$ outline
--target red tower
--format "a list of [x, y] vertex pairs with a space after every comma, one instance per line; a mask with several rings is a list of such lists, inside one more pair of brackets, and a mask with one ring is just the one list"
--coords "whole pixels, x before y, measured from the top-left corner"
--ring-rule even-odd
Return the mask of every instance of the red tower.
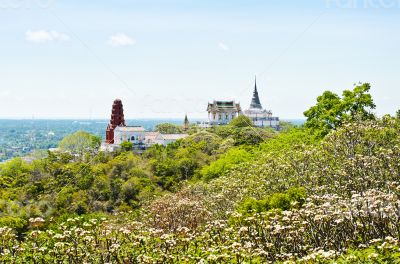
[[112, 109], [111, 119], [110, 122], [107, 127], [106, 132], [106, 143], [109, 144], [113, 144], [114, 142], [114, 129], [118, 126], [126, 126], [124, 118], [123, 107], [122, 101], [120, 99], [116, 99], [113, 104]]

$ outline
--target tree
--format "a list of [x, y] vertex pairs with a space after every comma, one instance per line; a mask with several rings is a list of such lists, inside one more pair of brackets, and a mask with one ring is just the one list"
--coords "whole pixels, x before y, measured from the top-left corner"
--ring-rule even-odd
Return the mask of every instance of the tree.
[[244, 145], [257, 145], [265, 141], [270, 138], [273, 138], [275, 134], [275, 131], [270, 131], [263, 129], [255, 127], [246, 127], [242, 128], [236, 128], [231, 136], [234, 140], [234, 144], [235, 146]]
[[248, 161], [253, 157], [253, 154], [248, 151], [244, 148], [231, 148], [228, 152], [224, 154], [218, 159], [207, 166], [204, 166], [201, 170], [201, 175], [203, 179], [207, 181], [221, 176], [225, 174], [230, 169], [235, 165]]
[[100, 146], [101, 142], [101, 138], [99, 137], [83, 131], [79, 131], [62, 139], [60, 143], [59, 142], [59, 147], [60, 149], [71, 153], [72, 154], [76, 154], [80, 156], [85, 152], [93, 152], [97, 150]]
[[122, 149], [122, 150], [127, 152], [132, 150], [133, 146], [133, 143], [132, 142], [124, 141], [126, 142], [122, 142], [120, 145]]
[[372, 97], [369, 93], [370, 88], [370, 84], [364, 82], [364, 84], [357, 86], [352, 90], [345, 90], [342, 97], [330, 91], [325, 91], [322, 95], [317, 98], [317, 104], [303, 113], [308, 118], [304, 126], [311, 129], [322, 137], [329, 133], [331, 130], [335, 130], [339, 127], [346, 121], [353, 121], [356, 119], [366, 120], [373, 119], [374, 115], [370, 111], [375, 108], [375, 106]]
[[397, 110], [396, 114], [396, 118], [399, 119], [400, 119], [400, 109], [398, 110]]
[[252, 127], [253, 125], [253, 124], [252, 120], [248, 117], [244, 115], [239, 115], [239, 116], [235, 118], [231, 121], [229, 125], [235, 127], [239, 128], [246, 127]]
[[364, 84], [357, 86], [352, 90], [344, 90], [343, 95], [342, 101], [344, 112], [343, 119], [353, 121], [357, 118], [361, 118], [363, 120], [370, 120], [374, 118], [374, 116], [371, 112], [371, 109], [375, 109], [376, 105], [374, 103], [371, 95], [369, 92], [371, 87], [369, 83], [364, 83]]
[[155, 131], [165, 134], [178, 134], [183, 133], [183, 131], [182, 127], [174, 124], [166, 123], [161, 123], [163, 124], [158, 124], [155, 129]]

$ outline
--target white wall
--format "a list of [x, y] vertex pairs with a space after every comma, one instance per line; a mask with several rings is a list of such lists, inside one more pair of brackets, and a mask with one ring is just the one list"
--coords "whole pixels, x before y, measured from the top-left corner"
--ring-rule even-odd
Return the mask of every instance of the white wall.
[[[123, 142], [128, 141], [134, 143], [132, 144], [137, 144], [141, 142], [141, 141], [144, 142], [145, 138], [145, 133], [143, 132], [132, 132], [118, 131], [114, 131], [114, 144], [120, 144]], [[135, 140], [131, 141], [133, 136]]]

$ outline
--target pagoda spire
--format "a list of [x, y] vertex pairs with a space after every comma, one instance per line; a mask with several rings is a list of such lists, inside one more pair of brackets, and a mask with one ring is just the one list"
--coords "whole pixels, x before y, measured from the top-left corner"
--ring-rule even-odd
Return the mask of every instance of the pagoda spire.
[[186, 113], [185, 115], [183, 128], [185, 132], [186, 131], [189, 129], [189, 124], [190, 126], [189, 121]]
[[255, 83], [253, 95], [252, 100], [250, 105], [250, 109], [262, 109], [262, 107], [259, 97], [257, 87], [257, 81], [255, 76]]
[[113, 144], [114, 142], [114, 129], [118, 126], [126, 126], [124, 117], [124, 113], [122, 101], [119, 99], [115, 99], [112, 106], [112, 111], [111, 118], [106, 130], [106, 143], [109, 144]]

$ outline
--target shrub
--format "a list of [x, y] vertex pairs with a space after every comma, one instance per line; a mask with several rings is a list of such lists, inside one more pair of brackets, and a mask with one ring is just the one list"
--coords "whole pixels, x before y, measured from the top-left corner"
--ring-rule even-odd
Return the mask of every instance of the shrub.
[[203, 167], [201, 171], [202, 179], [207, 181], [221, 176], [234, 166], [241, 163], [249, 161], [254, 155], [247, 150], [243, 148], [235, 148], [230, 150], [226, 153], [222, 155], [219, 159], [211, 163], [210, 165]]
[[290, 188], [287, 192], [283, 193], [275, 193], [264, 198], [259, 200], [252, 198], [248, 198], [243, 201], [238, 207], [237, 211], [241, 213], [245, 216], [248, 216], [257, 213], [266, 212], [272, 209], [288, 210], [295, 206], [301, 206], [305, 201], [306, 196], [306, 192], [304, 188]]
[[127, 151], [132, 151], [133, 145], [133, 143], [132, 142], [124, 141], [126, 142], [122, 142], [120, 145], [123, 151], [129, 152]]

